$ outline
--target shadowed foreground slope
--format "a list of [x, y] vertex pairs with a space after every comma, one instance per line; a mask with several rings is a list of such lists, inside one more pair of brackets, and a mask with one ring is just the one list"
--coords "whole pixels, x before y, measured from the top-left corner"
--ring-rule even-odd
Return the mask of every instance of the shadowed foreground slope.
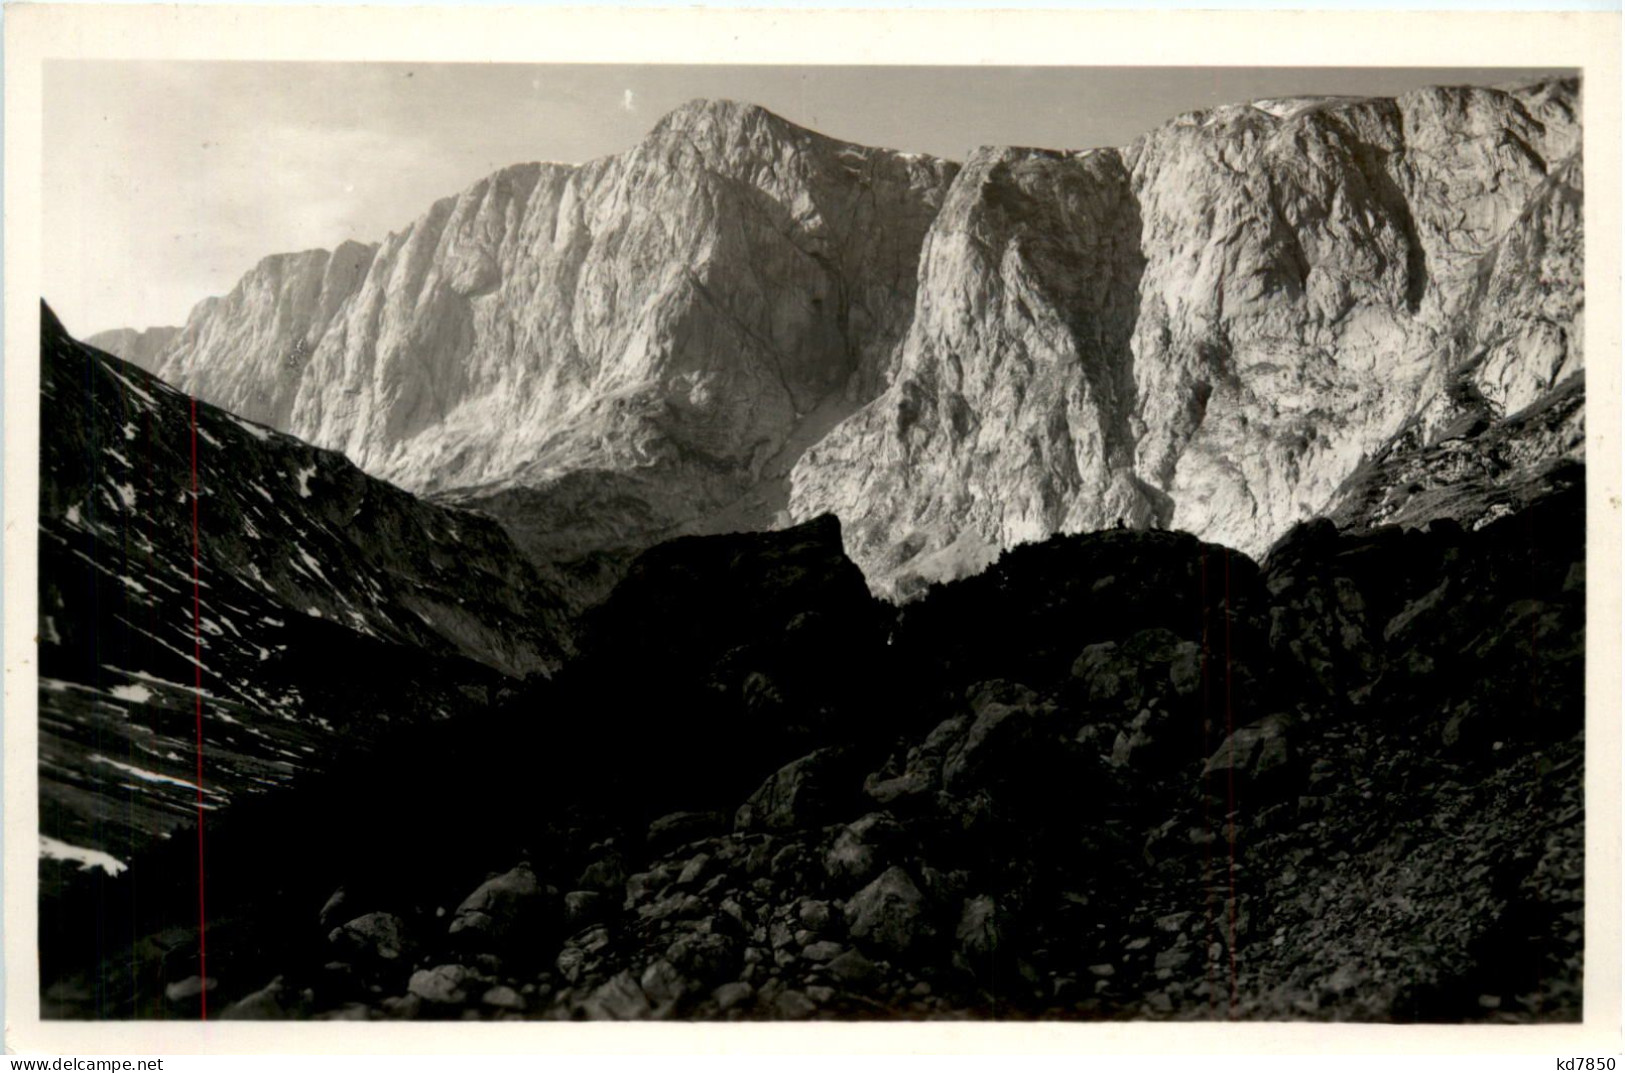
[[[1295, 528], [1262, 564], [1181, 533], [1123, 531], [1061, 537], [1008, 552], [984, 574], [934, 589], [900, 611], [871, 599], [828, 517], [781, 533], [685, 539], [647, 552], [584, 630], [580, 657], [479, 724], [433, 726], [338, 778], [232, 809], [210, 828], [210, 1016], [380, 1018], [623, 1018], [990, 1017], [1545, 1021], [1580, 1017], [1583, 871], [1584, 496], [1571, 488], [1471, 532], [1451, 522], [1346, 535], [1324, 521]], [[195, 867], [182, 846], [168, 845], [107, 886], [99, 967], [89, 943], [53, 952], [45, 977], [48, 1015], [196, 1016]], [[144, 873], [149, 912], [135, 925], [114, 909]], [[83, 928], [85, 904], [43, 907]]]

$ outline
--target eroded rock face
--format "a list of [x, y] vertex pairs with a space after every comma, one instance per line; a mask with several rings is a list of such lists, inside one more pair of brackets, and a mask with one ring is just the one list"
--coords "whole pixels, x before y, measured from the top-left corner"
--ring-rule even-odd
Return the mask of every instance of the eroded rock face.
[[785, 476], [802, 449], [879, 390], [912, 310], [919, 247], [956, 166], [948, 162], [841, 143], [795, 126], [759, 108], [728, 102], [696, 102], [667, 115], [640, 146], [581, 166], [526, 164], [511, 166], [449, 199], [375, 248], [356, 246], [267, 259], [227, 297], [204, 302], [154, 368], [182, 390], [347, 455], [365, 470], [417, 492], [457, 491], [457, 501], [499, 513], [530, 549], [553, 559], [607, 546], [642, 547], [685, 529], [742, 528], [764, 527], [786, 504]]
[[316, 349], [331, 323], [364, 282], [378, 247], [349, 242], [332, 251], [315, 250], [265, 257], [227, 296], [207, 299], [196, 307], [169, 346], [143, 361], [134, 352], [120, 354], [150, 370], [168, 383], [240, 415], [311, 440], [291, 418], [295, 396]]
[[[1268, 100], [1182, 116], [1120, 151], [981, 150], [962, 169], [926, 242], [914, 319], [890, 388], [804, 455], [793, 474], [792, 513], [842, 515], [850, 551], [879, 590], [907, 594], [925, 580], [979, 570], [1003, 548], [1056, 533], [1147, 523], [1176, 527], [1258, 554], [1295, 522], [1323, 510], [1346, 479], [1408, 428], [1430, 443], [1452, 427], [1451, 397], [1469, 397], [1489, 424], [1529, 408], [1581, 367], [1578, 85], [1562, 80], [1511, 90], [1436, 87], [1389, 100]], [[1573, 438], [1529, 452], [1544, 458], [1579, 451]]]
[[1484, 259], [1463, 336], [1471, 345], [1457, 348], [1467, 359], [1452, 371], [1443, 388], [1395, 436], [1349, 477], [1325, 511], [1344, 525], [1411, 524], [1445, 516], [1476, 527], [1513, 511], [1560, 483], [1577, 481], [1584, 445], [1583, 296], [1583, 169], [1577, 153], [1551, 172], [1507, 234]]

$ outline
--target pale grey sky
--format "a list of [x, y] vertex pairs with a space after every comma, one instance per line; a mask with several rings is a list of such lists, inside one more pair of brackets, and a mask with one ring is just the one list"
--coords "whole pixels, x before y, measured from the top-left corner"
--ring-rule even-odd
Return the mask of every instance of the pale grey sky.
[[458, 191], [501, 166], [526, 160], [582, 161], [633, 146], [664, 112], [693, 97], [725, 97], [757, 103], [803, 125], [842, 139], [959, 159], [979, 144], [1009, 144], [1067, 148], [1120, 145], [1177, 113], [1226, 102], [1293, 94], [1390, 95], [1427, 84], [1508, 82], [1544, 72], [1508, 69], [1038, 68], [810, 67], [57, 61], [46, 64], [44, 132], [44, 294], [74, 333], [181, 323], [197, 300], [228, 291], [257, 260], [271, 253], [332, 246], [346, 239], [374, 242], [412, 222], [435, 199]]

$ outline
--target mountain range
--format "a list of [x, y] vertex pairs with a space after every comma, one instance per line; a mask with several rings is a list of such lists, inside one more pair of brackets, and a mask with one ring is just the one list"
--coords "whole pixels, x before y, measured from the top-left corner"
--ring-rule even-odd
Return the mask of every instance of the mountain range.
[[[1355, 524], [1444, 512], [1471, 524], [1507, 509], [1523, 473], [1580, 455], [1583, 436], [1583, 194], [1578, 80], [1560, 79], [1502, 88], [1436, 87], [1389, 99], [1303, 98], [1258, 101], [1183, 115], [1121, 148], [1054, 150], [988, 146], [961, 163], [837, 142], [749, 104], [697, 100], [670, 114], [628, 152], [579, 165], [516, 164], [441, 202], [383, 243], [267, 257], [226, 296], [202, 301], [180, 329], [108, 333], [89, 339], [211, 403], [347, 456], [365, 471], [415, 493], [491, 514], [537, 562], [626, 561], [634, 551], [675, 535], [773, 527], [831, 512], [842, 518], [847, 549], [877, 591], [897, 597], [976, 570], [1019, 543], [1117, 524], [1172, 526], [1258, 554], [1299, 520], [1336, 511]], [[1515, 462], [1481, 465], [1474, 496], [1429, 493], [1461, 468], [1402, 462], [1444, 443], [1515, 438]], [[1562, 419], [1536, 436], [1501, 424], [1561, 396]]]

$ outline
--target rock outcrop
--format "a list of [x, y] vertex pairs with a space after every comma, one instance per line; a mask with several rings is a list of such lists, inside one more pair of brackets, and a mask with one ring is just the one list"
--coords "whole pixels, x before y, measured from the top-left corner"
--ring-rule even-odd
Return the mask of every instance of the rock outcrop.
[[[1181, 528], [1258, 554], [1295, 522], [1323, 511], [1363, 462], [1392, 452], [1402, 432], [1427, 444], [1459, 433], [1459, 397], [1469, 396], [1486, 426], [1537, 404], [1582, 368], [1578, 85], [1560, 80], [1507, 90], [1435, 87], [1390, 100], [1311, 99], [1256, 102], [1182, 116], [1123, 149], [1072, 153], [1000, 148], [979, 150], [959, 173], [925, 245], [914, 319], [889, 389], [810, 450], [793, 471], [792, 510], [797, 517], [832, 511], [844, 518], [851, 553], [880, 590], [907, 593], [926, 580], [974, 571], [1012, 544], [1122, 523]], [[1526, 444], [1517, 471], [1579, 451], [1578, 434]]]

